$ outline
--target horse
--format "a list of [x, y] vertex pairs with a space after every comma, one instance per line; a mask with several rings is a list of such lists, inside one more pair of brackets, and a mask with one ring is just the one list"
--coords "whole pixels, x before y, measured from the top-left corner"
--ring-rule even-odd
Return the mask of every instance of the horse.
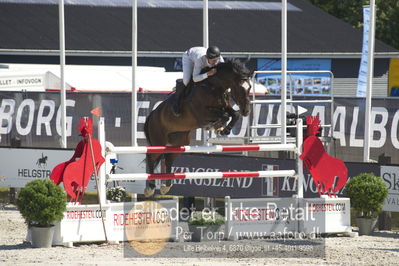
[[[251, 90], [250, 79], [253, 73], [247, 69], [243, 63], [236, 59], [227, 61], [214, 66], [218, 72], [202, 81], [195, 83], [191, 81], [186, 89], [186, 94], [182, 102], [181, 115], [176, 117], [171, 109], [176, 99], [176, 93], [172, 94], [152, 111], [146, 119], [144, 127], [144, 131], [147, 141], [150, 146], [182, 146], [190, 144], [190, 133], [199, 128], [204, 128], [211, 131], [212, 127], [218, 135], [228, 135], [235, 124], [241, 116], [248, 116], [250, 109], [249, 91]], [[165, 158], [165, 168], [166, 173], [171, 173], [171, 167], [178, 154], [147, 154], [146, 159], [147, 171], [152, 174], [162, 158]], [[155, 191], [155, 181], [150, 181], [144, 192], [145, 196], [149, 197], [153, 195]], [[160, 192], [165, 195], [170, 189], [172, 185], [171, 180], [167, 180], [166, 184], [162, 183]], [[239, 106], [240, 111], [235, 111], [230, 104], [230, 98]], [[222, 127], [231, 117], [231, 120], [224, 128]], [[210, 69], [203, 69], [204, 72]]]
[[38, 159], [36, 163], [36, 166], [37, 164], [39, 168], [46, 167], [47, 165], [47, 163], [48, 157], [43, 155], [43, 152], [41, 158]]

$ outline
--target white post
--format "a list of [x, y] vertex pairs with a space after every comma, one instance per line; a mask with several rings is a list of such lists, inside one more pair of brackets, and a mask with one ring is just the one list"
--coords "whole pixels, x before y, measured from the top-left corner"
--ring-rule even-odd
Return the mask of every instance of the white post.
[[105, 162], [100, 168], [98, 175], [99, 179], [99, 187], [98, 187], [100, 202], [102, 206], [106, 205], [106, 171], [107, 167], [105, 166], [109, 163], [108, 158], [108, 157], [105, 152], [106, 143], [105, 134], [105, 130], [104, 117], [100, 117], [98, 125], [98, 138], [99, 142], [101, 145], [101, 152], [106, 161]]
[[208, 0], [203, 0], [203, 45], [204, 47], [208, 47], [209, 45], [209, 29], [208, 12]]
[[[203, 47], [206, 47], [206, 49], [209, 45], [209, 30], [208, 11], [208, 0], [203, 0]], [[201, 142], [205, 145], [206, 144], [210, 145], [209, 144], [207, 141], [208, 137], [208, 132], [206, 129], [202, 129], [202, 135], [203, 141]], [[210, 132], [209, 130], [209, 134], [210, 136]]]
[[370, 119], [371, 115], [372, 89], [372, 83], [374, 68], [374, 45], [375, 37], [374, 39], [375, 33], [375, 0], [370, 0], [370, 20], [368, 42], [368, 62], [367, 85], [367, 89], [365, 111], [365, 126], [364, 145], [363, 162], [370, 162], [370, 141], [373, 136], [371, 136], [371, 123]]
[[[209, 48], [209, 28], [208, 7], [208, 0], [203, 0], [203, 46], [207, 48], [208, 46]], [[209, 197], [205, 197], [204, 200], [204, 206], [209, 208], [213, 208], [214, 206], [214, 199]], [[211, 131], [207, 131], [206, 129], [203, 129], [203, 144], [210, 145], [210, 144], [207, 140], [211, 135]]]
[[281, 97], [281, 126], [282, 124], [281, 131], [281, 143], [286, 145], [286, 97], [287, 63], [287, 0], [282, 0], [282, 6], [281, 15], [282, 19], [281, 28], [282, 41], [281, 60], [281, 67], [282, 71], [281, 76], [281, 91], [280, 89]]
[[67, 148], [67, 143], [66, 120], [66, 90], [64, 70], [65, 66], [65, 41], [64, 6], [64, 0], [59, 0], [59, 32], [60, 54], [60, 71], [61, 77], [60, 92], [61, 100], [60, 98], [61, 106], [61, 148]]
[[[296, 159], [297, 163], [297, 195], [296, 199], [297, 205], [300, 209], [300, 207], [305, 207], [303, 197], [304, 197], [303, 192], [304, 177], [303, 170], [303, 162], [301, 158], [300, 157], [303, 151], [303, 120], [299, 118], [297, 119], [296, 120], [297, 127], [296, 129], [297, 133], [297, 137], [296, 141], [297, 149]], [[298, 219], [297, 228], [298, 232], [303, 232], [304, 224], [305, 221], [301, 219]]]
[[137, 0], [132, 0], [132, 86], [131, 109], [131, 114], [132, 140], [131, 139], [132, 146], [137, 146], [137, 117], [136, 113], [137, 107], [136, 109], [137, 101], [137, 87], [136, 80], [137, 58]]
[[297, 191], [297, 197], [299, 198], [303, 198], [303, 187], [304, 181], [303, 166], [303, 162], [301, 158], [299, 156], [302, 154], [303, 150], [303, 121], [302, 119], [298, 119], [296, 120], [297, 124], [297, 159], [296, 157], [297, 163], [297, 186], [298, 184]]
[[231, 240], [233, 237], [229, 235], [231, 227], [232, 217], [231, 211], [232, 211], [231, 205], [232, 205], [231, 201], [230, 200], [230, 196], [225, 196], [225, 221], [224, 234], [225, 240]]

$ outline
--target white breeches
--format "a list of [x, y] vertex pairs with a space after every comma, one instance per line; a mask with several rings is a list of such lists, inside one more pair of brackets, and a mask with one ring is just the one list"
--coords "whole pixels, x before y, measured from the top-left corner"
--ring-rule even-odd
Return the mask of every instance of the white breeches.
[[191, 59], [187, 54], [188, 53], [184, 53], [182, 58], [183, 76], [183, 82], [186, 87], [190, 81], [192, 77], [194, 65], [194, 63]]

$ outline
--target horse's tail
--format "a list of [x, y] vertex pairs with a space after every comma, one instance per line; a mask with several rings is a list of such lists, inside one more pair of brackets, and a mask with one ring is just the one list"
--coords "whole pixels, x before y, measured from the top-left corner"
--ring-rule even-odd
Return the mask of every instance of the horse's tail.
[[[147, 117], [145, 121], [144, 128], [144, 133], [147, 141], [147, 145], [150, 146], [151, 146], [151, 142], [149, 132], [149, 121], [151, 117], [152, 113], [151, 111], [150, 113]], [[146, 161], [148, 166], [148, 162], [149, 158], [148, 159], [149, 154], [147, 153], [145, 158], [144, 161]]]
[[144, 126], [144, 132], [148, 145], [152, 146], [151, 145], [151, 142], [149, 134], [149, 128], [148, 130], [149, 124], [148, 126], [149, 122], [149, 121], [152, 115], [152, 111], [147, 118], [146, 118]]

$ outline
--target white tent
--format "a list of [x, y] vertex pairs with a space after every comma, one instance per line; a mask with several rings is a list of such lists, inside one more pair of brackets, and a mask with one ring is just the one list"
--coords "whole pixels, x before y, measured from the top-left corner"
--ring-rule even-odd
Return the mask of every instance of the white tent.
[[[120, 92], [131, 92], [131, 66], [96, 66], [74, 65], [66, 65], [65, 74], [67, 85], [67, 90], [79, 91]], [[18, 64], [9, 64], [7, 68], [0, 68], [0, 91], [46, 91], [59, 90], [60, 86], [60, 69], [58, 65], [40, 65]], [[158, 67], [138, 67], [137, 84], [143, 91], [152, 91], [169, 92], [174, 88], [176, 79], [182, 78], [182, 72], [166, 72], [164, 68]]]

